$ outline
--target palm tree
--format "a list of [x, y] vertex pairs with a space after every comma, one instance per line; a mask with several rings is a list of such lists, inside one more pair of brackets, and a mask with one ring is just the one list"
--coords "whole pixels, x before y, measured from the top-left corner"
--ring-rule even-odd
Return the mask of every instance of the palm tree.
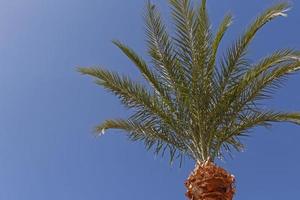
[[187, 156], [195, 161], [196, 167], [185, 183], [187, 190], [186, 196], [192, 200], [231, 200], [235, 192], [234, 182], [235, 178], [226, 171], [214, 164], [215, 160], [221, 158], [235, 150], [239, 151], [244, 148], [240, 138], [248, 135], [250, 130], [258, 126], [269, 126], [276, 122], [288, 122], [300, 124], [300, 113], [275, 111], [262, 107], [262, 103], [271, 97], [274, 91], [280, 87], [286, 78], [300, 69], [300, 52], [292, 49], [284, 49], [276, 51], [256, 62], [250, 62], [247, 58], [247, 50], [256, 33], [266, 24], [279, 17], [284, 17], [290, 6], [286, 3], [280, 3], [263, 12], [226, 51], [223, 56], [217, 58], [219, 46], [224, 35], [232, 22], [232, 16], [228, 13], [213, 35], [206, 7], [206, 0], [202, 0], [199, 6], [192, 6], [191, 0], [168, 0], [172, 10], [172, 18], [175, 26], [172, 37], [168, 33], [157, 9], [152, 3], [147, 2], [145, 18], [148, 53], [151, 59], [151, 63], [147, 64], [135, 51], [119, 41], [112, 41], [134, 64], [149, 84], [145, 85], [137, 82], [126, 76], [100, 68], [79, 68], [80, 73], [95, 77], [97, 83], [118, 97], [124, 105], [132, 110], [132, 115], [127, 119], [118, 119], [106, 120], [95, 129], [99, 136], [108, 129], [119, 129], [125, 131], [132, 141], [143, 141], [147, 149], [153, 149], [156, 154], [169, 152], [170, 161]]

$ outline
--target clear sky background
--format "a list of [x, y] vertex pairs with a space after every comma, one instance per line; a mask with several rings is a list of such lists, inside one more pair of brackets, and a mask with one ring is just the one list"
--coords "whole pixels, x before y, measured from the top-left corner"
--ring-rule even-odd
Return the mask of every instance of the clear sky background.
[[[195, 163], [186, 159], [182, 168], [177, 165], [169, 166], [167, 159], [160, 158], [145, 150], [142, 144], [130, 143], [124, 134], [113, 131], [98, 140], [91, 133], [92, 127], [107, 118], [125, 116], [126, 112], [116, 98], [94, 84], [90, 78], [82, 76], [76, 72], [76, 66], [92, 66], [100, 64], [108, 69], [129, 73], [139, 81], [141, 78], [128, 60], [111, 43], [111, 39], [121, 39], [143, 55], [145, 48], [142, 15], [145, 1], [139, 0], [0, 0], [0, 200], [114, 200], [118, 199], [131, 200], [183, 200], [185, 190], [183, 183]], [[234, 154], [234, 159], [228, 159], [218, 163], [237, 176], [237, 193], [236, 200], [280, 200], [300, 198], [300, 155], [300, 126], [281, 124], [269, 130], [259, 128], [254, 131], [251, 137], [245, 140], [247, 147], [244, 153]], [[287, 18], [282, 18], [268, 25], [258, 35], [250, 49], [251, 58], [255, 59], [267, 54], [278, 48], [285, 47], [294, 47], [300, 49], [300, 2], [295, 0]], [[223, 46], [230, 43], [259, 12], [276, 2], [272, 0], [251, 0], [246, 1], [230, 0], [208, 0], [208, 7], [215, 28], [226, 12], [231, 11], [235, 17], [234, 23], [226, 37]], [[267, 106], [283, 110], [300, 111], [300, 73], [290, 79]], [[165, 19], [169, 22], [167, 0], [155, 0], [164, 14]]]

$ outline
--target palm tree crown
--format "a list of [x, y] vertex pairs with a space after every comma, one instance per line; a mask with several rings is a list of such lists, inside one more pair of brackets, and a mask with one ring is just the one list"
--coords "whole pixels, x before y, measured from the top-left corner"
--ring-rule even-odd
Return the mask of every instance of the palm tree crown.
[[300, 123], [300, 114], [267, 110], [260, 105], [261, 101], [270, 98], [274, 91], [280, 86], [285, 78], [300, 69], [300, 53], [292, 49], [279, 50], [256, 62], [250, 62], [247, 58], [247, 50], [256, 33], [266, 24], [278, 17], [284, 16], [289, 7], [288, 3], [280, 3], [264, 11], [226, 51], [223, 56], [217, 59], [218, 48], [225, 33], [232, 22], [232, 15], [227, 14], [214, 35], [212, 31], [206, 8], [206, 0], [202, 0], [201, 5], [195, 8], [191, 4], [191, 0], [169, 0], [172, 11], [172, 15], [175, 26], [173, 36], [169, 35], [157, 9], [152, 3], [147, 3], [145, 18], [148, 53], [151, 58], [151, 63], [147, 64], [135, 51], [117, 40], [113, 42], [133, 63], [138, 69], [149, 85], [139, 83], [126, 76], [100, 68], [79, 68], [80, 72], [96, 78], [96, 82], [117, 96], [126, 107], [132, 109], [133, 113], [128, 119], [122, 119], [106, 120], [96, 128], [96, 132], [101, 133], [108, 129], [117, 129], [124, 130], [133, 141], [143, 141], [148, 149], [153, 149], [156, 154], [170, 152], [171, 161], [178, 156], [187, 155], [199, 162], [215, 159], [234, 149], [239, 151], [244, 147], [239, 138], [246, 136], [253, 127], [260, 126], [268, 126], [275, 122], [285, 122]]

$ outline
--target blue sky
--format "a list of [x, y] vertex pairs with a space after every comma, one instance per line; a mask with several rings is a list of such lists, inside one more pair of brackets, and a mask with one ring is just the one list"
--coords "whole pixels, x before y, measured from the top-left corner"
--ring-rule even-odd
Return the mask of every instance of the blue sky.
[[[145, 151], [142, 144], [130, 143], [124, 135], [114, 131], [97, 140], [91, 133], [93, 126], [107, 118], [127, 115], [117, 99], [92, 83], [90, 78], [82, 76], [76, 72], [76, 67], [101, 65], [105, 68], [131, 74], [136, 80], [142, 80], [131, 64], [111, 43], [111, 39], [121, 39], [144, 56], [144, 37], [142, 16], [144, 4], [144, 0], [132, 0], [128, 1], [114, 0], [0, 0], [0, 179], [0, 200], [70, 200], [113, 200], [118, 199], [133, 200], [137, 199], [150, 200], [183, 200], [185, 190], [183, 183], [193, 166], [193, 161], [186, 160], [183, 167], [169, 166], [166, 160]], [[280, 124], [269, 130], [256, 129], [250, 138], [245, 139], [247, 147], [245, 153], [235, 154], [233, 159], [218, 163], [233, 173], [237, 178], [238, 193], [235, 200], [269, 200], [298, 199], [300, 195], [299, 191], [300, 163], [300, 127], [288, 124]], [[291, 47], [300, 49], [300, 2], [294, 1], [288, 18], [283, 18], [271, 23], [259, 33], [250, 50], [252, 59], [258, 58], [282, 47]], [[276, 2], [272, 0], [258, 0], [246, 1], [228, 0], [224, 1], [208, 0], [208, 7], [215, 27], [227, 11], [231, 11], [235, 17], [234, 23], [225, 39], [224, 46], [230, 43], [259, 12]], [[300, 111], [300, 96], [299, 91], [300, 73], [290, 79], [267, 106], [283, 110]], [[168, 8], [166, 0], [156, 1], [168, 22]]]

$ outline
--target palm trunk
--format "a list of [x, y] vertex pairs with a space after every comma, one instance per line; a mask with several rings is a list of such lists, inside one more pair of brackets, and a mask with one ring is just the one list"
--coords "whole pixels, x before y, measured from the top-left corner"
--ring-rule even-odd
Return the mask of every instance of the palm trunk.
[[195, 168], [185, 183], [187, 189], [186, 196], [191, 200], [232, 200], [235, 193], [235, 185], [234, 187], [235, 180], [234, 176], [230, 174], [225, 170], [217, 166], [209, 161], [202, 164], [201, 163], [197, 163]]

